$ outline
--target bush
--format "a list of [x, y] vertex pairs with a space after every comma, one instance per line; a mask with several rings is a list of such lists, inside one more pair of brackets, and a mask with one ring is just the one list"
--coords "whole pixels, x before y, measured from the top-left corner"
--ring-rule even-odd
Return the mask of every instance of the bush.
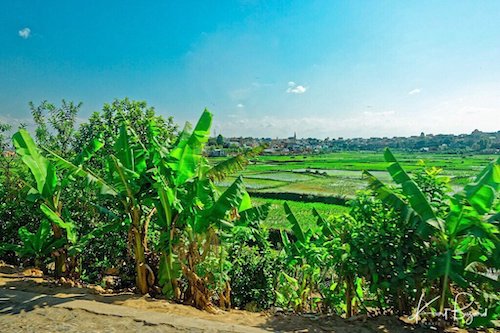
[[244, 245], [232, 253], [232, 268], [229, 274], [231, 281], [232, 301], [234, 306], [251, 310], [259, 310], [266, 309], [273, 305], [275, 299], [274, 282], [279, 271], [278, 267], [279, 265], [276, 252], [268, 247], [264, 247]]

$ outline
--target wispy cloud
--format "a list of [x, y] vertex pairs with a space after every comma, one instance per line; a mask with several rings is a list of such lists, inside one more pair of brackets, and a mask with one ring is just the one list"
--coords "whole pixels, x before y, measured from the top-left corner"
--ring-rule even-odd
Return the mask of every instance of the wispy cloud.
[[298, 94], [302, 94], [306, 92], [308, 88], [303, 86], [304, 85], [298, 85], [294, 82], [293, 81], [289, 81], [288, 83], [288, 87], [286, 91], [288, 93]]
[[238, 108], [244, 108], [245, 105], [241, 103], [239, 103], [235, 106]]
[[397, 110], [362, 111], [355, 114], [336, 117], [321, 115], [314, 116], [282, 117], [275, 115], [260, 117], [241, 114], [236, 118], [227, 119], [218, 122], [220, 126], [228, 136], [281, 137], [288, 137], [295, 131], [300, 132], [300, 136], [321, 138], [342, 136], [347, 137], [363, 137], [402, 136], [417, 135], [421, 132], [437, 134], [442, 133], [451, 133], [456, 134], [472, 132], [475, 128], [485, 131], [498, 131], [498, 124], [491, 120], [496, 118], [498, 110], [495, 105], [489, 106], [480, 101], [482, 105], [473, 105], [455, 100], [451, 100], [430, 107], [428, 112], [405, 112]]
[[395, 127], [400, 131], [405, 130], [416, 132], [407, 118], [403, 116], [398, 116], [396, 112], [392, 111], [381, 111], [379, 112], [361, 112], [353, 116], [342, 118], [326, 116], [309, 116], [285, 118], [275, 115], [271, 115], [257, 118], [252, 116], [245, 115], [241, 115], [236, 119], [228, 119], [220, 121], [216, 121], [228, 136], [237, 136], [243, 134], [258, 137], [287, 137], [293, 134], [293, 131], [300, 131], [301, 136], [310, 137], [316, 137], [353, 136], [352, 132], [358, 136], [382, 136], [383, 133], [392, 133]]
[[28, 39], [31, 35], [31, 29], [27, 27], [24, 28], [18, 31], [18, 35], [22, 38], [24, 39]]
[[421, 88], [416, 88], [412, 90], [407, 94], [411, 95], [415, 95], [421, 93]]

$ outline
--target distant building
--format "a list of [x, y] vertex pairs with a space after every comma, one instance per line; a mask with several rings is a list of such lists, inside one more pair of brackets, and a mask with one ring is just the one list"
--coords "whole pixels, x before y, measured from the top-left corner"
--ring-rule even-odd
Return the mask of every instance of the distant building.
[[216, 149], [209, 151], [208, 156], [211, 157], [223, 157], [227, 156], [227, 153], [222, 149]]

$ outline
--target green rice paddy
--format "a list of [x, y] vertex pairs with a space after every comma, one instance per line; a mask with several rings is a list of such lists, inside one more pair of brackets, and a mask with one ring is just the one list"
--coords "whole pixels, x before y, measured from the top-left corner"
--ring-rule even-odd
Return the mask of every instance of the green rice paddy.
[[[250, 193], [289, 193], [316, 196], [333, 196], [347, 199], [353, 197], [357, 191], [366, 188], [366, 181], [362, 176], [362, 170], [368, 170], [384, 182], [391, 183], [391, 179], [386, 170], [387, 163], [384, 161], [383, 152], [341, 152], [336, 153], [317, 155], [282, 156], [258, 156], [240, 175], [244, 177], [245, 183]], [[424, 153], [398, 153], [394, 155], [405, 169], [411, 172], [419, 168], [422, 161], [429, 167], [443, 168], [442, 174], [451, 177], [451, 187], [456, 191], [495, 157], [491, 155], [463, 155]], [[346, 211], [346, 207], [321, 203], [309, 202], [289, 202], [296, 215], [306, 223], [313, 223], [311, 211], [313, 207], [325, 216], [339, 214]], [[266, 225], [270, 227], [282, 228], [288, 225], [283, 208], [284, 200], [257, 198], [252, 199], [257, 203], [269, 202], [273, 205]], [[223, 187], [228, 186], [239, 175], [235, 175], [218, 184]], [[217, 159], [211, 160], [216, 163]]]

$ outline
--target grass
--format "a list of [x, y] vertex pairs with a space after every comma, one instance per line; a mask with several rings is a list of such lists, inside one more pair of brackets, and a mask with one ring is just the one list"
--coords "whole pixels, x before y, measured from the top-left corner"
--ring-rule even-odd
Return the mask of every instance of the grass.
[[[315, 224], [315, 220], [312, 214], [312, 208], [314, 208], [325, 218], [341, 214], [348, 211], [348, 208], [344, 206], [335, 205], [320, 203], [307, 203], [291, 201], [287, 201], [292, 210], [299, 221], [304, 226], [310, 226]], [[286, 217], [283, 205], [284, 200], [256, 198], [252, 198], [253, 203], [258, 205], [266, 203], [271, 203], [271, 209], [268, 217], [264, 223], [265, 227], [279, 229], [287, 229], [291, 226]]]
[[[246, 170], [241, 173], [250, 189], [265, 192], [284, 192], [306, 194], [326, 195], [350, 197], [354, 196], [356, 191], [365, 187], [366, 183], [362, 178], [362, 170], [368, 170], [385, 182], [390, 182], [390, 177], [386, 171], [387, 164], [384, 160], [383, 152], [341, 152], [319, 155], [279, 156], [260, 156], [248, 166]], [[396, 156], [405, 169], [411, 172], [419, 168], [419, 161], [424, 161], [429, 168], [433, 166], [444, 169], [442, 174], [452, 177], [451, 185], [457, 188], [461, 185], [467, 183], [470, 177], [476, 174], [495, 157], [490, 155], [462, 155], [423, 153], [395, 153]]]
[[[257, 190], [272, 189], [287, 185], [288, 182], [269, 179], [261, 179], [255, 178], [257, 179], [249, 178], [245, 177], [244, 181], [247, 189], [252, 190]], [[219, 187], [227, 187], [231, 185], [235, 181], [236, 177], [227, 177], [224, 181], [216, 183]]]
[[313, 179], [315, 177], [304, 174], [296, 172], [285, 171], [281, 172], [279, 171], [277, 172], [266, 172], [254, 174], [248, 174], [244, 177], [247, 179], [265, 179], [281, 181], [290, 182], [304, 181], [308, 181]]
[[269, 189], [262, 190], [262, 192], [280, 192], [291, 193], [308, 194], [325, 196], [349, 197], [354, 195], [356, 190], [364, 188], [365, 182], [360, 179], [358, 180], [351, 180], [334, 177], [320, 177], [322, 178], [317, 178], [310, 181], [287, 183], [286, 185]]

